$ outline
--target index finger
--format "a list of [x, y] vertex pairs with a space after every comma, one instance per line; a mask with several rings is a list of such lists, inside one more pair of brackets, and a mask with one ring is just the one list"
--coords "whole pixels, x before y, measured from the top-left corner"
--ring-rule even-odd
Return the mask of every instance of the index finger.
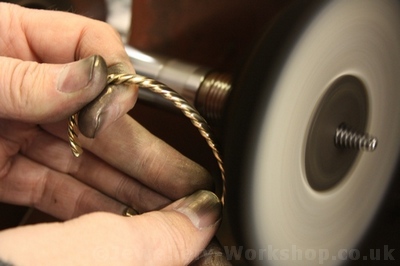
[[[50, 63], [67, 63], [96, 54], [101, 55], [105, 60], [109, 67], [120, 63], [122, 70], [128, 73], [133, 73], [134, 69], [130, 62], [129, 58], [125, 51], [124, 46], [118, 33], [107, 23], [70, 13], [59, 11], [37, 10], [24, 8], [11, 4], [0, 3], [0, 14], [2, 18], [2, 26], [0, 26], [0, 32], [3, 37], [0, 44], [0, 48], [6, 48], [7, 53], [3, 55], [22, 59]], [[11, 29], [13, 34], [7, 34]]]
[[[0, 36], [6, 36], [3, 42], [8, 49], [6, 56], [13, 56], [19, 59], [50, 63], [65, 63], [95, 55], [100, 55], [105, 59], [109, 73], [127, 73], [131, 74], [135, 72], [119, 35], [111, 26], [106, 23], [70, 13], [57, 11], [37, 10], [24, 8], [14, 5], [0, 3], [0, 15], [8, 25], [3, 28], [0, 24]], [[105, 88], [103, 93], [90, 103], [93, 112], [85, 116], [84, 122], [79, 125], [91, 133], [87, 135], [93, 137], [98, 132], [112, 123], [133, 107], [137, 98], [137, 86], [114, 86], [112, 92]], [[13, 35], [7, 34], [1, 34], [2, 30], [6, 30], [7, 26], [13, 30]], [[0, 41], [0, 51], [4, 50]]]
[[[83, 147], [114, 167], [153, 190], [170, 199], [174, 200], [193, 193], [198, 190], [212, 190], [214, 185], [213, 177], [202, 167], [193, 161], [183, 155], [163, 141], [150, 133], [129, 115], [124, 115], [111, 126], [106, 129], [94, 139], [85, 138], [84, 136], [79, 136]], [[65, 128], [59, 127], [59, 124], [44, 125], [45, 130], [57, 136], [66, 140]]]

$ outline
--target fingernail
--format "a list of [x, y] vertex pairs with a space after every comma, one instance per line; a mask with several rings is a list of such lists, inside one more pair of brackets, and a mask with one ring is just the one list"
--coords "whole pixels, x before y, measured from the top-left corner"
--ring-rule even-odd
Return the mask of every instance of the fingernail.
[[95, 55], [72, 63], [66, 64], [59, 74], [57, 89], [62, 92], [66, 93], [70, 93], [78, 91], [89, 87], [90, 86], [95, 86], [101, 89], [106, 86], [107, 78], [107, 67], [104, 59], [100, 56]]
[[220, 201], [218, 197], [213, 193], [205, 190], [201, 190], [189, 196], [184, 199], [175, 209], [177, 211], [183, 214], [188, 217], [196, 228], [201, 229], [213, 226], [217, 224], [221, 218], [221, 214], [222, 206]]
[[87, 137], [94, 138], [96, 134], [108, 125], [116, 120], [121, 114], [121, 110], [118, 99], [119, 94], [121, 94], [121, 87], [114, 85], [108, 85], [101, 93], [96, 99], [87, 105], [80, 111], [78, 124], [80, 132]]

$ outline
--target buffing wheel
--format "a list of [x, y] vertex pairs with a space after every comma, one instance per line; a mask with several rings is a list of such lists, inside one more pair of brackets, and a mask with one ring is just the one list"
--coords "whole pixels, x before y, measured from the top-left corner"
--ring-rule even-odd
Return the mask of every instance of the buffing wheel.
[[[358, 0], [332, 1], [300, 5], [288, 13], [267, 34], [235, 84], [228, 106], [224, 150], [228, 184], [227, 208], [230, 214], [230, 220], [238, 234], [238, 245], [243, 244], [249, 255], [247, 259], [255, 264], [282, 265], [328, 265], [338, 265], [358, 254], [351, 254], [365, 236], [380, 207], [397, 167], [400, 142], [400, 2], [388, 0]], [[371, 133], [378, 138], [379, 144], [374, 152], [338, 148], [335, 144], [335, 130], [343, 123], [358, 131]]]

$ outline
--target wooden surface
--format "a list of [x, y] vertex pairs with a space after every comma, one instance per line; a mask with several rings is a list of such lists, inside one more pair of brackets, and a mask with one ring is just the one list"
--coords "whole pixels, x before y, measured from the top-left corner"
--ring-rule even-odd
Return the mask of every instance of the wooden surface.
[[233, 70], [241, 61], [246, 53], [251, 49], [254, 42], [264, 30], [267, 23], [274, 19], [292, 0], [210, 0], [165, 0], [161, 1], [155, 0], [134, 0], [132, 7], [132, 19], [129, 43], [139, 49], [150, 51], [204, 65], [224, 70]]

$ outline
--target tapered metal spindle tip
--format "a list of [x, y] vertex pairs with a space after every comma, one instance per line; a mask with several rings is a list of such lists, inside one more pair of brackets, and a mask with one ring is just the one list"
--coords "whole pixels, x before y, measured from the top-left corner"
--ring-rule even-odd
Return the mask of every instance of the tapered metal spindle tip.
[[377, 138], [373, 137], [368, 139], [368, 143], [366, 147], [368, 151], [374, 151], [376, 149], [378, 142]]
[[378, 142], [378, 139], [367, 134], [361, 134], [349, 129], [346, 125], [342, 124], [336, 130], [335, 136], [334, 143], [338, 148], [353, 149], [361, 150], [365, 151], [369, 151], [371, 152], [376, 150]]

